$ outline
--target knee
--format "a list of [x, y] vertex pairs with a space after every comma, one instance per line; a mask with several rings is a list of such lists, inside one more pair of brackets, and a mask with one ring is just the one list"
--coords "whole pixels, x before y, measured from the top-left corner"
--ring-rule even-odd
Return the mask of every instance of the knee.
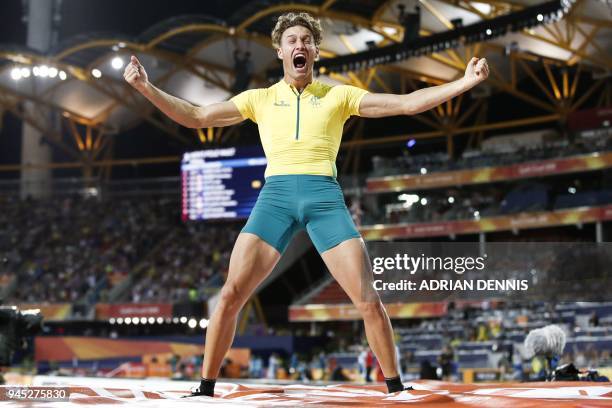
[[385, 311], [383, 306], [380, 300], [376, 301], [370, 302], [357, 302], [356, 306], [360, 314], [364, 320], [373, 320], [384, 319]]
[[244, 301], [243, 297], [244, 297], [239, 288], [238, 285], [233, 282], [226, 282], [221, 291], [220, 298], [217, 308], [224, 314], [238, 313]]

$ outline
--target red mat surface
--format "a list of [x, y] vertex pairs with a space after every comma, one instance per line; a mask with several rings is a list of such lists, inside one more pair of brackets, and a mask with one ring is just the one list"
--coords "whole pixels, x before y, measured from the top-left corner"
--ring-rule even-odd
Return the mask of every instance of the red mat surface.
[[266, 407], [311, 405], [329, 407], [400, 407], [420, 405], [428, 407], [510, 407], [514, 408], [531, 407], [612, 407], [612, 383], [586, 383], [582, 382], [501, 384], [460, 384], [429, 381], [420, 381], [413, 384], [416, 390], [387, 395], [383, 386], [335, 385], [324, 386], [292, 385], [283, 386], [218, 383], [215, 398], [203, 397], [180, 398], [188, 392], [178, 384], [167, 390], [155, 390], [140, 386], [115, 387], [99, 386], [70, 386], [70, 402], [25, 403], [1, 402], [0, 406], [7, 404], [11, 406], [37, 406], [116, 405], [144, 406], [148, 407], [206, 406]]

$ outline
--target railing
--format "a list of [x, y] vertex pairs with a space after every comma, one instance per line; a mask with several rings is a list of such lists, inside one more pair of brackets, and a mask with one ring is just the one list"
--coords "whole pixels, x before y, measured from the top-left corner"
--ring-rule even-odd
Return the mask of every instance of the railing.
[[[47, 185], [44, 189], [40, 188], [46, 181], [22, 181], [18, 179], [0, 180], [0, 197], [18, 197], [22, 190], [33, 191], [49, 191], [51, 197], [75, 196], [98, 197], [112, 197], [145, 195], [172, 196], [179, 198], [181, 194], [181, 177], [161, 177], [157, 178], [145, 178], [107, 181], [97, 179], [71, 178], [52, 179], [50, 189]], [[360, 174], [355, 176], [349, 175], [341, 175], [338, 179], [346, 195], [359, 195], [365, 186], [366, 174]]]
[[40, 186], [47, 181], [24, 181], [12, 179], [13, 180], [0, 180], [0, 196], [10, 197], [11, 196], [18, 196], [24, 187], [35, 187], [27, 190], [31, 190], [49, 191], [51, 197], [73, 196], [76, 195], [94, 197], [130, 196], [147, 195], [164, 195], [180, 197], [181, 189], [181, 177], [164, 177], [162, 178], [148, 178], [106, 181], [96, 179], [74, 178], [69, 178], [51, 179], [51, 188], [41, 189], [34, 188]]

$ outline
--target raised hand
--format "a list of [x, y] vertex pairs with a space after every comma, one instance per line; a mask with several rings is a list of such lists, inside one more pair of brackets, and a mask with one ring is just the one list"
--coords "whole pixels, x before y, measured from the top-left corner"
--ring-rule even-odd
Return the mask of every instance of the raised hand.
[[473, 57], [469, 62], [466, 68], [465, 72], [464, 79], [470, 87], [472, 87], [483, 81], [488, 77], [489, 73], [489, 68], [487, 62], [485, 58], [481, 58]]
[[144, 68], [136, 57], [132, 55], [130, 62], [126, 67], [124, 71], [124, 79], [132, 86], [139, 91], [142, 92], [144, 88], [148, 85], [148, 77], [146, 72]]

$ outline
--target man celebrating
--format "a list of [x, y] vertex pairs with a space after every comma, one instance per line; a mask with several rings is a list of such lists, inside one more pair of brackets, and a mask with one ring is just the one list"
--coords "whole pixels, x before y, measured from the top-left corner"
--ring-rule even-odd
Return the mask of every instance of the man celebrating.
[[487, 78], [488, 67], [485, 59], [472, 58], [468, 64], [463, 78], [443, 85], [422, 89], [406, 95], [376, 94], [348, 85], [330, 86], [313, 79], [313, 66], [318, 57], [322, 34], [320, 22], [306, 13], [290, 13], [280, 16], [272, 33], [272, 43], [283, 64], [284, 78], [268, 88], [247, 90], [227, 101], [199, 107], [165, 93], [151, 84], [143, 67], [134, 55], [124, 72], [125, 79], [165, 114], [183, 126], [197, 128], [230, 126], [249, 118], [257, 123], [263, 147], [268, 161], [265, 184], [246, 224], [237, 239], [231, 255], [227, 280], [221, 291], [220, 299], [207, 327], [201, 385], [192, 395], [213, 396], [215, 382], [224, 357], [233, 342], [238, 313], [256, 288], [270, 273], [297, 230], [305, 228], [332, 275], [346, 292], [364, 320], [366, 337], [381, 366], [390, 393], [404, 390], [399, 374], [391, 324], [385, 309], [372, 285], [372, 271], [365, 245], [350, 216], [338, 183], [335, 163], [345, 121], [352, 115], [373, 118], [401, 115], [414, 115], [435, 107], [468, 90]]

